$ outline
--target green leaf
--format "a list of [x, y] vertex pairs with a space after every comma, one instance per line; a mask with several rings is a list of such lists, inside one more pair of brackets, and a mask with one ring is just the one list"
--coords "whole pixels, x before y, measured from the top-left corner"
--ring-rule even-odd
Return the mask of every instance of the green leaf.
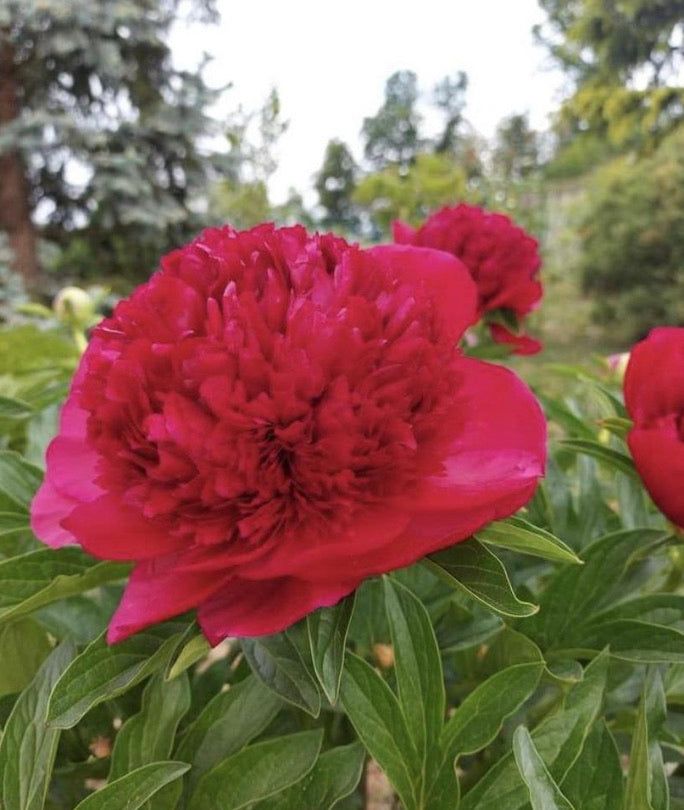
[[348, 652], [345, 662], [340, 692], [342, 705], [364, 746], [384, 771], [407, 810], [412, 810], [419, 807], [415, 787], [421, 778], [422, 760], [416, 749], [405, 718], [396, 697], [381, 676], [361, 658]]
[[622, 660], [638, 663], [684, 663], [684, 633], [673, 628], [633, 619], [619, 619], [612, 621], [598, 622], [577, 630], [566, 642], [569, 647], [580, 650], [599, 650], [610, 644], [611, 655]]
[[314, 670], [319, 682], [331, 704], [335, 704], [338, 698], [344, 660], [346, 640], [354, 609], [355, 593], [333, 606], [321, 608], [307, 616], [307, 627]]
[[604, 721], [600, 720], [593, 728], [587, 739], [580, 755], [561, 784], [563, 792], [571, 803], [581, 810], [623, 810], [624, 783], [619, 755], [615, 742]]
[[253, 810], [330, 810], [342, 799], [352, 793], [358, 784], [362, 774], [365, 757], [365, 753], [361, 745], [355, 743], [349, 745], [332, 749], [320, 755], [312, 770], [302, 779], [291, 787], [273, 797], [255, 805]]
[[22, 691], [33, 679], [41, 665], [52, 649], [44, 629], [31, 619], [23, 619], [0, 628], [0, 697]]
[[20, 400], [0, 395], [0, 420], [24, 420], [31, 416], [33, 409], [29, 404]]
[[625, 439], [627, 435], [633, 426], [632, 420], [624, 417], [608, 417], [600, 420], [599, 425], [621, 439]]
[[442, 744], [451, 758], [474, 753], [490, 744], [497, 736], [505, 720], [516, 711], [534, 692], [544, 670], [544, 661], [513, 665], [494, 674], [476, 687], [464, 700], [449, 719], [443, 731]]
[[567, 545], [550, 533], [529, 523], [521, 518], [514, 517], [493, 523], [478, 532], [476, 536], [482, 542], [550, 560], [556, 562], [582, 564], [582, 560]]
[[658, 734], [665, 720], [667, 713], [662, 681], [659, 671], [655, 668], [650, 668], [647, 674], [646, 685], [639, 704], [636, 724], [632, 738], [624, 806], [624, 810], [669, 810], [670, 805], [668, 783], [663, 764], [662, 752], [657, 741]]
[[245, 746], [269, 725], [283, 705], [283, 701], [254, 676], [251, 676], [215, 696], [206, 706], [194, 722], [188, 727], [176, 752], [177, 758], [192, 763], [192, 769], [187, 778], [187, 792], [190, 793], [201, 776], [208, 772], [222, 760], [227, 758]]
[[519, 726], [516, 730], [513, 737], [513, 750], [515, 760], [521, 775], [528, 789], [531, 803], [533, 810], [575, 810], [553, 779], [535, 746], [528, 730], [523, 726]]
[[3, 450], [0, 454], [0, 511], [12, 511], [17, 507], [28, 510], [33, 497], [43, 478], [43, 474], [40, 469], [27, 462], [18, 454], [14, 452]]
[[577, 439], [566, 439], [558, 442], [561, 448], [567, 450], [580, 454], [588, 455], [596, 459], [604, 466], [618, 471], [624, 474], [638, 479], [639, 477], [633, 462], [629, 456], [597, 442]]
[[55, 649], [44, 663], [31, 684], [18, 698], [6, 723], [0, 745], [0, 793], [6, 810], [42, 810], [50, 778], [60, 732], [47, 726], [47, 712], [49, 696], [56, 682], [77, 652], [72, 642], [66, 641]]
[[168, 623], [144, 629], [136, 635], [114, 645], [108, 645], [103, 634], [94, 641], [76, 658], [58, 681], [50, 698], [49, 719], [51, 726], [58, 728], [71, 728], [95, 705], [122, 694], [145, 678], [164, 667], [179, 641], [181, 634], [176, 632], [180, 626], [174, 623]]
[[539, 642], [542, 648], [562, 647], [566, 637], [599, 612], [625, 597], [617, 587], [634, 559], [635, 555], [648, 554], [649, 550], [666, 540], [668, 535], [662, 531], [645, 529], [615, 532], [600, 538], [583, 551], [584, 565], [567, 567], [558, 572], [542, 594], [539, 614], [525, 623], [526, 633]]
[[175, 656], [168, 664], [166, 677], [167, 680], [172, 680], [178, 677], [184, 672], [196, 663], [204, 658], [211, 651], [211, 646], [205, 637], [201, 632], [197, 632], [194, 623], [188, 629], [191, 633], [189, 640], [179, 646], [179, 650]]
[[15, 620], [51, 603], [92, 589], [106, 583], [124, 578], [130, 570], [130, 564], [96, 561], [77, 547], [66, 547], [58, 549], [45, 548], [0, 562], [0, 622]]
[[[591, 662], [585, 671], [583, 679], [569, 690], [564, 704], [559, 710], [539, 724], [532, 733], [532, 738], [553, 779], [560, 785], [582, 750], [585, 741], [601, 709], [606, 684], [609, 656], [604, 652]], [[529, 802], [529, 794], [521, 778], [511, 752], [502, 757], [466, 795], [459, 806], [459, 810], [500, 810], [504, 807], [508, 810], [520, 810]]]
[[78, 804], [75, 810], [138, 810], [152, 797], [166, 785], [182, 776], [190, 767], [186, 764], [181, 762], [167, 761], [145, 765], [110, 783]]
[[231, 756], [202, 777], [188, 804], [188, 810], [239, 810], [288, 788], [303, 779], [313, 768], [321, 747], [323, 735], [322, 728], [285, 736], [252, 745]]
[[29, 516], [27, 512], [11, 511], [0, 512], [0, 536], [22, 530], [30, 530]]
[[446, 711], [444, 684], [441, 660], [434, 632], [426, 609], [413, 593], [398, 582], [384, 577], [386, 607], [395, 657], [395, 672], [400, 706], [416, 748], [424, 764], [425, 778], [428, 784], [431, 778], [430, 762], [439, 754], [437, 747]]
[[314, 676], [303, 659], [293, 637], [288, 631], [278, 634], [242, 640], [242, 648], [246, 659], [255, 675], [267, 686], [283, 699], [297, 706], [315, 718], [319, 715], [321, 706], [321, 696]]
[[166, 760], [171, 754], [178, 724], [190, 707], [190, 690], [187, 677], [180, 677], [170, 682], [165, 682], [159, 673], [150, 679], [143, 693], [141, 712], [129, 718], [117, 733], [112, 753], [110, 770], [108, 778], [112, 781], [144, 765], [154, 762]]
[[446, 583], [461, 590], [471, 597], [482, 603], [492, 610], [505, 616], [526, 617], [538, 612], [538, 607], [518, 599], [513, 590], [504, 566], [495, 554], [475, 540], [471, 539], [426, 558], [423, 562]]

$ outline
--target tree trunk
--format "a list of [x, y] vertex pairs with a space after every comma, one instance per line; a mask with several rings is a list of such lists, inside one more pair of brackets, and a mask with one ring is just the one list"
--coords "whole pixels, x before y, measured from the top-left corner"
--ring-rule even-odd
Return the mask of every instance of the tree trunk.
[[[38, 279], [39, 271], [36, 234], [31, 218], [29, 199], [29, 188], [22, 159], [18, 151], [14, 150], [0, 154], [0, 230], [6, 232], [13, 257], [12, 268], [22, 276], [28, 289], [35, 289]], [[13, 47], [4, 31], [0, 31], [0, 127], [16, 119], [19, 114], [19, 90]]]

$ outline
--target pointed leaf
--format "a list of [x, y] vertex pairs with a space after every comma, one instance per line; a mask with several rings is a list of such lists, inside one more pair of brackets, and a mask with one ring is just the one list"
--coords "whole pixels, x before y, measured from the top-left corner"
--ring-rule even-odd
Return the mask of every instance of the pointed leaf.
[[50, 698], [49, 719], [51, 726], [58, 728], [72, 728], [93, 706], [123, 693], [153, 673], [163, 668], [172, 654], [181, 637], [181, 633], [175, 632], [183, 627], [175, 623], [168, 623], [149, 628], [115, 645], [107, 645], [104, 634], [90, 644], [72, 663], [59, 679]]
[[60, 732], [47, 726], [47, 713], [49, 696], [55, 684], [76, 653], [76, 649], [71, 641], [66, 641], [55, 649], [44, 663], [31, 684], [18, 698], [6, 723], [0, 745], [0, 795], [6, 810], [42, 810], [50, 778]]
[[340, 694], [342, 705], [366, 749], [382, 768], [407, 810], [413, 810], [418, 807], [415, 787], [419, 782], [422, 769], [422, 761], [417, 752], [406, 721], [396, 697], [381, 676], [361, 658], [348, 652], [345, 662]]
[[587, 739], [580, 755], [563, 781], [561, 787], [568, 800], [581, 810], [623, 810], [624, 783], [618, 750], [605, 722], [601, 720], [595, 725]]
[[33, 620], [26, 618], [4, 626], [0, 626], [0, 696], [21, 692], [32, 681], [41, 665], [50, 653], [52, 648], [44, 629]]
[[572, 549], [552, 534], [518, 517], [512, 517], [505, 520], [494, 522], [477, 533], [477, 538], [482, 542], [538, 557], [556, 562], [582, 564], [582, 560], [578, 557]]
[[431, 570], [451, 586], [459, 589], [497, 613], [507, 616], [524, 617], [532, 615], [538, 611], [538, 606], [517, 599], [505, 569], [498, 557], [481, 543], [472, 539], [427, 557], [424, 562]]
[[43, 474], [41, 470], [23, 459], [19, 454], [11, 451], [4, 450], [0, 452], [0, 511], [13, 511], [17, 508], [28, 510], [34, 495], [43, 480]]
[[271, 796], [297, 783], [311, 771], [317, 759], [321, 747], [323, 732], [319, 730], [305, 731], [252, 745], [231, 756], [202, 777], [188, 804], [188, 810], [239, 810]]
[[54, 602], [92, 589], [108, 582], [123, 579], [131, 569], [129, 563], [99, 562], [76, 547], [66, 547], [56, 550], [45, 548], [0, 562], [0, 623], [16, 619]]
[[[418, 599], [400, 583], [384, 577], [386, 607], [395, 657], [395, 671], [400, 706], [417, 750], [423, 761], [429, 761], [432, 750], [438, 756], [437, 746], [445, 715], [445, 693], [441, 660], [434, 632], [427, 611]], [[430, 770], [424, 765], [429, 779]]]
[[177, 758], [192, 763], [192, 769], [186, 780], [188, 796], [194, 788], [198, 780], [220, 762], [246, 746], [269, 725], [283, 705], [283, 701], [254, 676], [251, 676], [215, 696], [206, 706], [194, 722], [188, 727], [176, 752]]
[[304, 778], [291, 787], [273, 797], [255, 805], [254, 810], [330, 810], [342, 799], [352, 793], [360, 781], [365, 758], [365, 753], [361, 745], [356, 743], [342, 747], [338, 747], [321, 754], [313, 768]]
[[559, 441], [559, 444], [562, 448], [573, 452], [590, 456], [598, 460], [601, 465], [638, 479], [638, 474], [631, 458], [627, 455], [597, 442], [577, 439], [567, 439]]
[[185, 763], [169, 761], [145, 765], [110, 783], [78, 804], [75, 810], [140, 810], [146, 802], [165, 786], [180, 777], [188, 770], [189, 766]]
[[331, 704], [335, 704], [338, 697], [344, 661], [346, 640], [354, 609], [355, 593], [333, 606], [321, 608], [307, 616], [307, 627], [314, 670], [319, 682]]
[[520, 773], [528, 789], [531, 803], [533, 810], [575, 810], [572, 805], [565, 797], [551, 776], [545, 764], [536, 748], [528, 730], [523, 726], [519, 726], [514, 734], [513, 741], [513, 747], [514, 757]]
[[293, 638], [286, 632], [273, 635], [247, 639], [242, 639], [242, 648], [246, 659], [255, 675], [269, 688], [282, 698], [315, 717], [319, 716], [321, 705], [321, 696], [314, 676], [305, 662]]

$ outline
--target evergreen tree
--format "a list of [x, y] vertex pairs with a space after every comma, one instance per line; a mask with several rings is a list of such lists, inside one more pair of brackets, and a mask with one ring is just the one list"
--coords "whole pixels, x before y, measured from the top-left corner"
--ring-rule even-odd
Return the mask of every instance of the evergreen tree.
[[322, 166], [315, 178], [314, 187], [318, 194], [319, 204], [323, 210], [322, 225], [327, 228], [341, 227], [353, 232], [358, 226], [358, 212], [352, 198], [357, 183], [358, 167], [347, 145], [339, 140], [331, 140], [327, 145]]
[[[63, 248], [57, 268], [73, 273], [144, 273], [153, 267], [160, 252], [187, 239], [201, 224], [192, 204], [202, 195], [213, 172], [223, 168], [219, 157], [206, 144], [206, 137], [218, 130], [206, 111], [219, 92], [208, 89], [201, 72], [175, 70], [166, 39], [182, 0], [151, 0], [95, 2], [80, 0], [0, 0], [0, 229], [6, 232], [14, 254], [14, 266], [31, 285], [38, 275], [37, 233]], [[204, 21], [216, 21], [215, 0], [191, 0], [191, 13]]]
[[395, 73], [386, 81], [385, 100], [375, 116], [365, 118], [362, 127], [362, 136], [364, 140], [364, 155], [374, 170], [381, 170], [389, 166], [397, 166], [404, 170], [410, 166], [422, 145], [419, 135], [420, 117], [416, 109], [418, 94], [416, 74], [406, 69]]

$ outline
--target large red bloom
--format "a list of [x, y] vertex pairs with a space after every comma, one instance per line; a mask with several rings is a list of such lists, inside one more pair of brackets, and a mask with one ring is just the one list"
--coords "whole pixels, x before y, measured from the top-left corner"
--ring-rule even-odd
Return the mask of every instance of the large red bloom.
[[[462, 203], [454, 207], [446, 207], [432, 215], [417, 230], [397, 220], [393, 225], [394, 242], [432, 248], [448, 252], [460, 259], [470, 271], [478, 291], [478, 316], [500, 310], [504, 316], [513, 316], [518, 323], [539, 304], [543, 293], [542, 286], [537, 277], [541, 264], [537, 241], [504, 215]], [[542, 348], [539, 341], [506, 327], [503, 323], [491, 322], [490, 330], [495, 341], [512, 345], [517, 354], [534, 354]]]
[[625, 403], [634, 425], [628, 436], [628, 445], [638, 471], [646, 487], [657, 506], [676, 525], [684, 528], [684, 328], [662, 327], [652, 330], [646, 339], [636, 345], [631, 352], [624, 383]]
[[193, 607], [209, 640], [277, 632], [319, 606], [335, 603], [367, 577], [406, 565], [466, 537], [490, 521], [513, 513], [531, 497], [545, 462], [545, 426], [538, 404], [525, 386], [507, 369], [462, 357], [454, 346], [475, 317], [476, 288], [457, 259], [438, 251], [391, 245], [364, 251], [330, 235], [308, 236], [304, 229], [263, 226], [241, 233], [228, 228], [207, 231], [195, 242], [164, 257], [161, 269], [95, 329], [63, 411], [60, 433], [48, 450], [46, 479], [33, 504], [33, 527], [50, 546], [76, 542], [99, 558], [137, 561], [109, 631], [110, 642]]

